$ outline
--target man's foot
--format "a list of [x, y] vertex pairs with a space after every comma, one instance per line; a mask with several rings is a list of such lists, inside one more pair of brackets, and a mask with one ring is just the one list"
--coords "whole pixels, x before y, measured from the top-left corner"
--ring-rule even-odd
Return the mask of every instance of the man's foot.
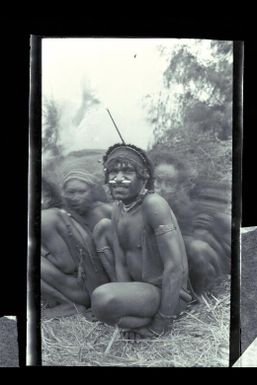
[[87, 320], [92, 322], [96, 322], [98, 321], [94, 314], [92, 313], [92, 309], [90, 308], [88, 308], [83, 314]]
[[155, 332], [149, 328], [145, 327], [140, 328], [130, 330], [126, 330], [122, 332], [124, 339], [130, 339], [128, 340], [138, 341], [142, 339], [153, 338], [159, 337], [163, 334], [159, 334]]

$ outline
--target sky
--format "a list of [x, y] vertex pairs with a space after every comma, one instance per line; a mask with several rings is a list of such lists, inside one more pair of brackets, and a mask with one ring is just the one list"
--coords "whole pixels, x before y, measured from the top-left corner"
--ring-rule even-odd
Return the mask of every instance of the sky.
[[[153, 127], [147, 119], [147, 110], [144, 106], [147, 94], [156, 99], [160, 93], [164, 91], [163, 74], [168, 65], [172, 53], [179, 44], [188, 44], [193, 54], [197, 55], [198, 59], [205, 61], [211, 60], [210, 53], [210, 40], [179, 39], [121, 38], [44, 38], [42, 42], [42, 93], [43, 98], [53, 99], [61, 108], [60, 133], [60, 141], [66, 153], [71, 151], [85, 149], [105, 149], [120, 140], [106, 109], [109, 109], [126, 143], [133, 143], [144, 149], [151, 145], [153, 138]], [[101, 102], [87, 110], [82, 104], [82, 96], [85, 89], [90, 89]], [[165, 54], [161, 55], [159, 46], [165, 47]], [[172, 92], [184, 92], [174, 87], [173, 85]]]
[[[173, 39], [141, 39], [79, 38], [44, 38], [42, 45], [42, 89], [43, 97], [51, 98], [57, 101], [62, 107], [61, 132], [61, 141], [67, 152], [87, 148], [99, 148], [104, 149], [120, 140], [106, 110], [108, 108], [120, 130], [124, 139], [128, 143], [133, 143], [145, 149], [152, 140], [152, 134], [153, 128], [146, 118], [146, 111], [143, 107], [144, 97], [148, 94], [152, 95], [157, 94], [163, 89], [163, 73], [168, 64], [167, 57], [161, 55], [157, 48], [159, 44], [172, 48], [177, 41]], [[81, 104], [83, 88], [90, 88], [101, 103], [92, 108], [82, 116], [81, 121], [73, 121]]]

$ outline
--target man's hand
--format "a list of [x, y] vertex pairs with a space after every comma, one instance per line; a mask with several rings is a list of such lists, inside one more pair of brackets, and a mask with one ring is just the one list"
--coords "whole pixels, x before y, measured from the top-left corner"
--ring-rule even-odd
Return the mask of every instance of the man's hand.
[[161, 317], [160, 317], [158, 313], [157, 313], [152, 322], [148, 325], [148, 329], [150, 329], [155, 335], [155, 333], [159, 335], [165, 333], [168, 329], [172, 322], [172, 320], [168, 319], [164, 319]]

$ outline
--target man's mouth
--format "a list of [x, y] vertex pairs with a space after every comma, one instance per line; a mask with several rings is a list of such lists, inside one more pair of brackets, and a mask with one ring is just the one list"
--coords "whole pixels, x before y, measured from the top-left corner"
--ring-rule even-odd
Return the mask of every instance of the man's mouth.
[[115, 192], [119, 193], [120, 192], [127, 192], [128, 190], [128, 186], [123, 186], [115, 185], [117, 186], [112, 186], [112, 190]]
[[86, 207], [90, 204], [89, 203], [85, 201], [83, 202], [69, 202], [69, 204], [72, 208], [77, 209], [84, 208], [82, 207]]

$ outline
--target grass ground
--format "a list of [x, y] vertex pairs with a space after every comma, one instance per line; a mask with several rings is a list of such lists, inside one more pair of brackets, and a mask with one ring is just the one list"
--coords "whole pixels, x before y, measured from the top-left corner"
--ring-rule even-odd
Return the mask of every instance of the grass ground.
[[136, 342], [125, 340], [120, 330], [99, 322], [92, 322], [80, 314], [56, 319], [42, 320], [41, 326], [42, 330], [42, 364], [49, 366], [78, 366], [145, 367], [223, 367], [229, 365], [229, 334], [230, 312], [230, 281], [227, 279], [220, 282], [202, 303], [192, 304], [182, 316], [174, 322], [172, 330], [164, 336], [152, 339], [146, 339]]

